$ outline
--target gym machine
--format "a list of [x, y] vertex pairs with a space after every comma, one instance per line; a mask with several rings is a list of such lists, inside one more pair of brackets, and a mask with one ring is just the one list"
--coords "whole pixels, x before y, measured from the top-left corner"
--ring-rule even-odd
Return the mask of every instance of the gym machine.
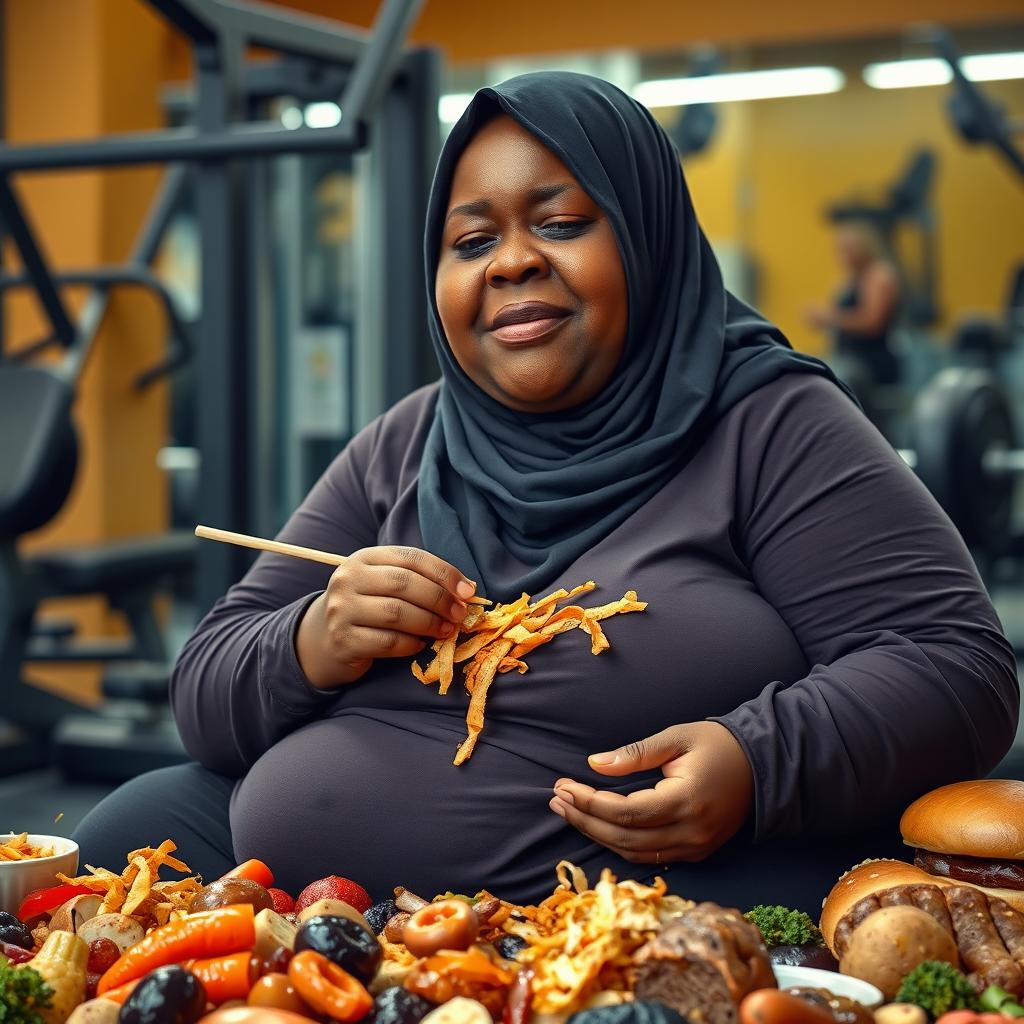
[[[878, 235], [886, 255], [898, 269], [902, 291], [900, 315], [907, 328], [920, 329], [932, 326], [938, 318], [936, 291], [936, 218], [931, 203], [937, 159], [929, 149], [921, 149], [913, 153], [904, 170], [885, 190], [884, 199], [874, 204], [856, 200], [848, 200], [831, 205], [826, 212], [832, 224], [858, 222], [870, 225]], [[907, 251], [908, 228], [914, 239], [914, 252]]]
[[985, 94], [976, 84], [965, 76], [960, 65], [962, 54], [949, 33], [942, 29], [930, 29], [925, 37], [949, 66], [953, 77], [953, 90], [947, 101], [947, 111], [954, 128], [965, 142], [971, 145], [989, 145], [996, 149], [1019, 176], [1024, 177], [1024, 154], [1013, 139], [1024, 130], [1022, 123], [1012, 121], [1004, 106]]
[[[983, 575], [991, 576], [996, 560], [1024, 556], [1024, 535], [1016, 533], [1013, 522], [1015, 482], [1024, 471], [1024, 451], [1020, 450], [1011, 399], [1001, 384], [998, 359], [1019, 341], [1024, 320], [1024, 267], [1016, 267], [1011, 276], [1002, 321], [973, 318], [961, 322], [955, 330], [952, 347], [956, 358], [975, 355], [980, 367], [950, 366], [940, 372], [918, 397], [911, 410], [909, 440], [912, 447], [901, 452], [953, 520], [974, 553]], [[953, 89], [946, 104], [953, 126], [969, 145], [991, 144], [1020, 176], [1024, 178], [1024, 156], [1013, 140], [1015, 129], [1004, 109], [964, 75], [960, 65], [961, 54], [948, 32], [933, 28], [925, 37], [949, 65], [953, 76]]]
[[[199, 520], [242, 531], [250, 530], [260, 461], [267, 456], [260, 415], [249, 397], [260, 371], [251, 260], [256, 216], [244, 203], [261, 163], [241, 163], [287, 154], [361, 154], [373, 167], [373, 226], [381, 235], [380, 248], [368, 252], [373, 275], [390, 281], [387, 302], [379, 292], [378, 357], [385, 362], [389, 404], [423, 381], [416, 353], [425, 321], [417, 237], [437, 146], [438, 60], [429, 50], [402, 52], [405, 36], [423, 0], [385, 0], [370, 33], [344, 27], [332, 21], [234, 0], [147, 0], [159, 13], [191, 39], [195, 68], [194, 122], [182, 128], [55, 144], [0, 147], [0, 226], [18, 246], [24, 272], [0, 277], [0, 300], [6, 288], [33, 287], [52, 329], [51, 335], [12, 357], [0, 351], [0, 412], [25, 435], [3, 448], [0, 464], [0, 710], [0, 775], [41, 762], [52, 738], [58, 765], [74, 777], [122, 779], [154, 765], [133, 755], [154, 752], [158, 719], [169, 760], [184, 756], [167, 713], [167, 658], [155, 620], [142, 614], [161, 580], [175, 580], [196, 568], [198, 613], [204, 611], [245, 571], [246, 556], [226, 546], [208, 545], [196, 552], [193, 537], [174, 536], [21, 560], [14, 539], [48, 522], [68, 493], [76, 464], [72, 410], [74, 388], [112, 287], [128, 283], [150, 288], [164, 304], [173, 340], [168, 362], [176, 366], [192, 351], [197, 390], [198, 512]], [[55, 275], [33, 233], [11, 178], [15, 173], [167, 162], [165, 201], [156, 204], [128, 266]], [[194, 188], [202, 270], [201, 314], [195, 325], [181, 323], [171, 297], [147, 266], [173, 203], [169, 197], [187, 172]], [[40, 599], [100, 589], [130, 616], [136, 637], [128, 645], [83, 648], [68, 641], [61, 626], [46, 632], [32, 622]], [[31, 656], [52, 658], [63, 647], [66, 661], [89, 657], [111, 662], [104, 675], [104, 698], [137, 709], [112, 733], [108, 706], [93, 714], [25, 684], [20, 667]], [[270, 94], [339, 102], [344, 117], [336, 127], [286, 129], [278, 120], [251, 120]], [[88, 283], [94, 290], [77, 323], [68, 312], [60, 288], [73, 283]], [[31, 366], [28, 357], [54, 344], [64, 355], [57, 365]], [[250, 64], [244, 56], [251, 45], [273, 50], [278, 59]]]
[[[681, 113], [668, 127], [668, 132], [676, 146], [682, 159], [698, 154], [707, 149], [718, 126], [718, 115], [714, 105], [706, 102], [688, 104], [683, 107]], [[721, 73], [723, 60], [720, 52], [713, 48], [705, 48], [697, 51], [693, 58], [689, 77], [698, 78]]]

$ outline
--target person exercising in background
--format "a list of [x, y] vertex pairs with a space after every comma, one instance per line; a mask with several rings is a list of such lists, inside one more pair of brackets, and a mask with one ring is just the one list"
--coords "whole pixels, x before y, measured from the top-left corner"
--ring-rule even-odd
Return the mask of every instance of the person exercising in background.
[[848, 280], [832, 306], [810, 306], [806, 312], [806, 319], [813, 327], [833, 331], [833, 353], [860, 360], [876, 385], [892, 385], [899, 381], [899, 362], [890, 345], [890, 331], [897, 317], [900, 303], [900, 283], [896, 268], [884, 256], [878, 235], [867, 225], [850, 223], [839, 227], [836, 243], [837, 256], [848, 276]]

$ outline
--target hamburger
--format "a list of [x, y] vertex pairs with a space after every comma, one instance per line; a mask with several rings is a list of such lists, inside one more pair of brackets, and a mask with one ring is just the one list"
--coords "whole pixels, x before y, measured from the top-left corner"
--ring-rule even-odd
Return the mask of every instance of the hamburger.
[[[912, 864], [894, 860], [882, 859], [865, 861], [846, 872], [835, 884], [824, 901], [819, 926], [826, 944], [837, 958], [841, 957], [850, 931], [867, 916], [867, 908], [854, 919], [853, 910], [868, 896], [909, 886], [930, 887], [943, 884], [943, 880], [932, 876]], [[841, 922], [844, 926], [838, 937], [836, 933]]]
[[1015, 909], [1024, 912], [1024, 782], [1007, 780], [978, 780], [951, 784], [925, 794], [908, 807], [901, 818], [900, 827], [904, 842], [915, 849], [914, 865], [929, 875], [933, 884], [969, 884], [1003, 900]]

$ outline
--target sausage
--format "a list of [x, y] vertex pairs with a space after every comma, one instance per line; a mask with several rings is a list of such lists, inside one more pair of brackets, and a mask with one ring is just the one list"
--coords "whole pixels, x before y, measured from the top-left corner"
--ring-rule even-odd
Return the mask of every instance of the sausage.
[[880, 908], [880, 903], [876, 893], [865, 897], [852, 906], [836, 926], [834, 938], [835, 952], [841, 958], [845, 952], [852, 934], [856, 927], [861, 923], [872, 913]]
[[989, 907], [998, 932], [1012, 958], [1024, 968], [1024, 916], [1013, 908], [1003, 900], [996, 897], [988, 897]]
[[985, 894], [969, 886], [957, 886], [946, 889], [946, 897], [960, 954], [968, 969], [981, 975], [988, 984], [995, 984], [1018, 996], [1024, 993], [1024, 972], [1012, 959], [998, 932]]
[[739, 1017], [740, 1024], [835, 1024], [835, 1019], [831, 1012], [798, 997], [776, 989], [761, 989], [751, 993], [744, 998], [740, 1006]]
[[879, 899], [880, 906], [884, 907], [904, 905], [914, 905], [912, 897], [912, 891], [913, 887], [909, 885], [901, 885], [883, 891], [877, 894]]
[[946, 901], [940, 888], [933, 885], [919, 885], [912, 887], [912, 897], [914, 905], [930, 914], [934, 918], [951, 934], [953, 934], [953, 925]]

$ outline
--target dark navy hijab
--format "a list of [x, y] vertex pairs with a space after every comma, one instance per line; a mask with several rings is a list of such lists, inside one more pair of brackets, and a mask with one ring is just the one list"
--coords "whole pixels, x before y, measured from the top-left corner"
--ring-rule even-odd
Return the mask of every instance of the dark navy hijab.
[[[479, 582], [478, 592], [502, 601], [565, 583], [560, 574], [649, 500], [689, 459], [717, 420], [746, 395], [787, 373], [813, 373], [836, 380], [825, 364], [793, 350], [779, 330], [725, 290], [717, 262], [699, 225], [674, 146], [646, 108], [606, 81], [574, 73], [541, 71], [479, 91], [443, 146], [429, 201], [424, 241], [431, 336], [443, 374], [435, 417], [425, 445], [418, 484], [418, 514], [425, 547]], [[583, 405], [558, 413], [538, 414], [512, 411], [482, 391], [457, 364], [445, 336], [435, 301], [435, 278], [453, 176], [459, 157], [479, 128], [500, 112], [510, 116], [554, 153], [608, 216], [617, 240], [628, 289], [629, 331], [619, 367], [603, 389]]]

